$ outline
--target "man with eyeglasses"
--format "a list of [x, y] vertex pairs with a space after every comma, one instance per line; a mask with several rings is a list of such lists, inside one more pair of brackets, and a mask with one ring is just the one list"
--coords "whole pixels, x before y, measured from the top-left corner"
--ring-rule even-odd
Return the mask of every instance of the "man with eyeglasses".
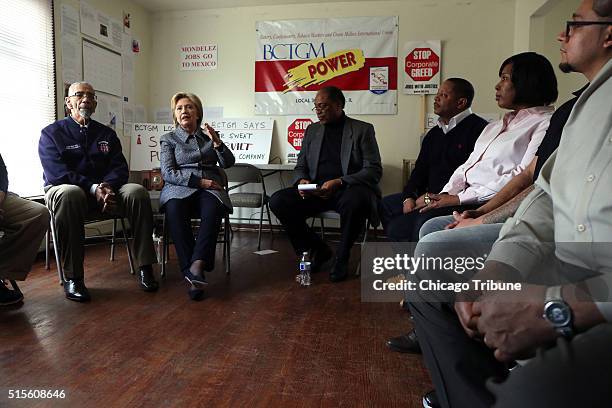
[[[565, 72], [581, 72], [590, 82], [578, 98], [563, 129], [559, 147], [544, 164], [533, 190], [503, 226], [482, 270], [471, 279], [471, 292], [459, 294], [452, 303], [433, 303], [424, 292], [416, 292], [410, 305], [424, 358], [436, 390], [437, 402], [424, 398], [424, 406], [463, 407], [601, 407], [610, 405], [612, 390], [609, 385], [612, 374], [612, 199], [612, 106], [612, 0], [583, 0], [564, 31], [557, 37], [561, 44], [561, 69]], [[477, 289], [477, 282], [509, 283], [520, 282], [520, 290], [497, 290]], [[514, 360], [522, 360], [520, 366], [509, 372], [508, 367]]]
[[153, 219], [150, 198], [146, 190], [140, 184], [127, 184], [129, 171], [118, 137], [112, 129], [92, 119], [98, 102], [92, 84], [78, 81], [70, 86], [65, 103], [70, 112], [69, 116], [50, 125], [43, 129], [39, 143], [39, 154], [44, 172], [45, 198], [48, 207], [55, 217], [55, 226], [60, 243], [61, 259], [65, 274], [64, 290], [67, 298], [74, 301], [82, 302], [90, 300], [89, 292], [84, 283], [84, 221], [89, 215], [96, 214], [127, 216], [134, 236], [135, 263], [139, 266], [139, 282], [142, 289], [147, 292], [157, 291], [158, 284], [153, 275], [151, 264], [158, 262], [152, 240]]
[[[345, 98], [341, 90], [331, 85], [317, 91], [314, 107], [319, 122], [310, 125], [306, 130], [295, 170], [295, 186], [276, 192], [271, 198], [270, 207], [287, 231], [292, 244], [299, 256], [306, 251], [311, 251], [312, 269], [316, 273], [332, 256], [331, 250], [307, 224], [306, 219], [325, 211], [334, 210], [340, 214], [341, 237], [335, 255], [335, 263], [329, 277], [332, 282], [343, 281], [347, 276], [347, 268], [351, 248], [368, 218], [372, 224], [377, 224], [376, 207], [381, 194], [378, 184], [382, 174], [382, 165], [373, 125], [346, 116], [344, 112]], [[299, 191], [296, 185], [315, 184], [319, 187], [311, 191]]]

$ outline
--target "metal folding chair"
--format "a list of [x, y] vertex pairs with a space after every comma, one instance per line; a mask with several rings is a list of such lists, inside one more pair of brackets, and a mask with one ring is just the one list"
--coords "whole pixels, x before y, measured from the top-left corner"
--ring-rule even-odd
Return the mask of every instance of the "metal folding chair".
[[[107, 220], [113, 220], [112, 234], [110, 236], [106, 235], [100, 235], [95, 238], [110, 238], [110, 260], [115, 261], [115, 245], [117, 241], [116, 232], [117, 222], [118, 218], [121, 222], [124, 243], [125, 242], [131, 274], [135, 273], [132, 254], [129, 242], [129, 238], [123, 217], [117, 215], [109, 216], [103, 216], [87, 219], [85, 225]], [[50, 231], [47, 230], [45, 242], [45, 254], [46, 258], [45, 263], [46, 269], [50, 270], [50, 256], [49, 256], [51, 241], [52, 240], [60, 284], [65, 283], [65, 277], [61, 260], [60, 253], [61, 243], [58, 237], [55, 222], [55, 216], [53, 211], [49, 210], [51, 215], [50, 222]]]
[[[260, 213], [258, 236], [258, 244], [257, 249], [261, 251], [261, 239], [264, 209], [265, 207], [271, 234], [273, 230], [269, 206], [269, 197], [266, 192], [264, 177], [260, 169], [250, 164], [245, 164], [239, 163], [225, 170], [228, 178], [228, 182], [234, 183], [238, 183], [228, 188], [228, 192], [249, 184], [260, 184], [260, 192], [240, 192], [230, 193], [229, 196], [233, 206], [239, 208], [260, 208]], [[245, 218], [235, 217], [234, 220], [250, 220], [250, 218]]]

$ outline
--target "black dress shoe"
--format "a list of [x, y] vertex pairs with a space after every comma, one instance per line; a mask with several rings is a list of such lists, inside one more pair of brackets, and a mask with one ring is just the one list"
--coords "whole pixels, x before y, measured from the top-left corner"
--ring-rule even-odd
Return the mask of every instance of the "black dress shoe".
[[191, 285], [198, 289], [201, 289], [208, 285], [208, 283], [205, 278], [204, 275], [196, 275], [190, 272], [191, 271], [186, 271], [185, 273], [184, 271], [185, 280]]
[[195, 301], [199, 301], [203, 300], [204, 296], [204, 292], [202, 289], [194, 288], [190, 288], [188, 293], [191, 300]]
[[421, 350], [416, 334], [414, 330], [413, 330], [406, 334], [388, 339], [386, 343], [389, 348], [394, 351], [405, 353], [421, 354]]
[[148, 266], [144, 266], [140, 268], [139, 275], [139, 282], [142, 289], [146, 292], [152, 292], [157, 291], [159, 286], [157, 281], [155, 279], [152, 270], [152, 268], [149, 264]]
[[329, 246], [322, 242], [318, 247], [312, 249], [311, 254], [311, 272], [315, 273], [320, 271], [323, 266], [332, 258], [333, 252]]
[[341, 261], [336, 259], [333, 269], [329, 276], [331, 282], [338, 282], [342, 281], [346, 279], [348, 275], [348, 261]]
[[423, 396], [422, 400], [422, 404], [423, 408], [440, 408], [441, 406], [437, 397], [435, 390], [432, 390]]
[[76, 280], [71, 279], [67, 279], [64, 283], [64, 287], [65, 295], [67, 299], [79, 302], [88, 302], [91, 298], [87, 288], [86, 288], [82, 279]]
[[15, 304], [21, 302], [23, 299], [23, 294], [15, 290], [11, 290], [7, 288], [4, 282], [0, 278], [0, 306], [6, 306]]

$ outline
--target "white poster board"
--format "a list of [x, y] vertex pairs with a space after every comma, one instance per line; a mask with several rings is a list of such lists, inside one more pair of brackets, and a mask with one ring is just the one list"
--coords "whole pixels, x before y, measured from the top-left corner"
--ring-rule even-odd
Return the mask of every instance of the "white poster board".
[[240, 163], [257, 164], [268, 164], [273, 131], [273, 125], [274, 121], [270, 118], [223, 118], [221, 119], [215, 119], [208, 122], [219, 134], [225, 145], [231, 149], [235, 156], [236, 162]]
[[[269, 118], [234, 118], [226, 119], [210, 120], [209, 123], [219, 134], [224, 143], [235, 155], [236, 162], [254, 164], [268, 164], [273, 130], [273, 120]], [[162, 135], [175, 129], [174, 124], [144, 123], [134, 123], [132, 127], [130, 157], [130, 171], [149, 170], [160, 167], [159, 154], [159, 140]]]
[[403, 60], [404, 89], [403, 94], [436, 94], [438, 90], [440, 82], [442, 57], [441, 52], [441, 42], [438, 40], [430, 40], [428, 41], [411, 41], [406, 43], [404, 47], [405, 54]]
[[122, 59], [120, 54], [109, 50], [86, 40], [83, 40], [83, 69], [84, 81], [92, 84], [95, 90], [100, 91], [120, 97], [122, 97]]
[[162, 135], [175, 129], [174, 125], [167, 124], [147, 123], [134, 123], [132, 126], [131, 138], [130, 161], [130, 170], [135, 171], [150, 170], [160, 167], [159, 154], [159, 140]]

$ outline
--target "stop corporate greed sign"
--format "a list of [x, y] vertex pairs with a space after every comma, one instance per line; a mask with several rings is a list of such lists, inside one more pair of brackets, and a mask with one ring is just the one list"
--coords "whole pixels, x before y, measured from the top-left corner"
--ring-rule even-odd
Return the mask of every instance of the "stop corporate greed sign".
[[398, 17], [361, 17], [357, 18], [269, 21], [258, 21], [257, 28], [255, 74], [255, 114], [300, 115], [311, 114], [316, 93], [321, 87], [332, 85], [341, 88], [347, 100], [345, 109], [348, 114], [397, 114], [397, 49]]
[[304, 115], [300, 116], [287, 116], [287, 136], [286, 163], [297, 163], [297, 157], [301, 149], [303, 138], [307, 127], [311, 124], [318, 121], [317, 117], [313, 115]]
[[[215, 119], [207, 122], [218, 132], [223, 142], [234, 154], [236, 162], [254, 164], [268, 164], [272, 137], [273, 120], [268, 118], [234, 118], [230, 119]], [[130, 157], [130, 170], [134, 171], [149, 170], [160, 167], [159, 142], [161, 136], [175, 129], [174, 125], [149, 123], [134, 123], [132, 129], [132, 133]]]
[[436, 94], [440, 83], [441, 57], [441, 46], [440, 41], [435, 41], [414, 41], [406, 43], [405, 47], [404, 70], [404, 94]]

